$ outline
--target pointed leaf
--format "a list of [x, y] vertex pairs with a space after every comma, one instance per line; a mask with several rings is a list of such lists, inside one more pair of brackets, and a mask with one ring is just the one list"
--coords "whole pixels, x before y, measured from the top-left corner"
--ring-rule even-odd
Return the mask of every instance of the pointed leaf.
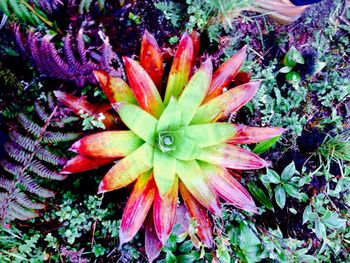
[[235, 136], [236, 132], [236, 128], [232, 124], [226, 123], [212, 123], [210, 124], [206, 124], [194, 125], [188, 126], [184, 128], [185, 136], [189, 138], [195, 142], [199, 147], [206, 147], [218, 144], [226, 141]]
[[133, 190], [131, 194], [124, 210], [121, 222], [119, 234], [120, 242], [120, 247], [125, 243], [130, 241], [134, 237], [141, 227], [153, 202], [155, 193], [155, 187], [153, 177], [150, 171], [141, 175], [135, 184]]
[[115, 77], [111, 76], [106, 72], [101, 70], [95, 70], [93, 72], [96, 78], [100, 84], [102, 89], [111, 103], [120, 102], [127, 102], [131, 104], [137, 104], [137, 102], [131, 89], [125, 81], [120, 78]]
[[70, 150], [90, 157], [99, 158], [112, 158], [123, 157], [129, 154], [134, 151], [141, 146], [143, 142], [136, 134], [131, 131], [106, 131], [89, 135], [74, 143], [70, 149]]
[[265, 152], [269, 150], [279, 139], [282, 136], [277, 136], [275, 137], [274, 137], [265, 141], [260, 142], [256, 145], [252, 151], [252, 152], [256, 154], [260, 154]]
[[196, 61], [199, 51], [200, 47], [200, 35], [197, 31], [193, 31], [190, 35], [190, 36], [192, 40], [194, 50], [193, 53], [193, 61]]
[[153, 212], [150, 212], [146, 221], [145, 240], [145, 249], [148, 260], [151, 263], [158, 257], [160, 253], [163, 246], [162, 242], [159, 239], [156, 232], [153, 220], [152, 213]]
[[65, 174], [77, 173], [86, 171], [94, 169], [105, 165], [111, 163], [116, 159], [114, 158], [92, 158], [82, 155], [77, 155], [66, 163], [66, 165], [61, 169], [60, 173]]
[[139, 177], [139, 175], [148, 171], [153, 167], [153, 147], [145, 143], [145, 144], [129, 155], [122, 159], [109, 170], [100, 183], [98, 193], [101, 193], [121, 188], [127, 186]]
[[182, 125], [188, 125], [191, 121], [195, 114], [198, 108], [201, 104], [209, 87], [211, 79], [213, 67], [210, 58], [208, 58], [197, 71], [192, 77], [186, 86], [181, 95], [178, 102], [180, 109], [182, 113]]
[[126, 103], [114, 103], [113, 106], [126, 126], [142, 139], [152, 145], [154, 145], [155, 141], [155, 136], [157, 125], [157, 120], [151, 115], [139, 107], [138, 106]]
[[59, 91], [54, 91], [54, 95], [56, 96], [57, 100], [72, 110], [75, 114], [79, 116], [83, 113], [87, 113], [91, 116], [95, 116], [96, 120], [98, 118], [100, 113], [103, 113], [104, 117], [103, 123], [108, 131], [109, 130], [115, 128], [115, 116], [107, 111], [112, 108], [110, 105], [98, 104], [90, 104], [85, 98], [81, 97], [79, 98], [67, 93]]
[[261, 82], [251, 82], [233, 88], [229, 90], [221, 95], [209, 101], [201, 106], [198, 110], [191, 123], [194, 124], [209, 123], [228, 116], [232, 112], [236, 112], [249, 101], [253, 98]]
[[193, 58], [194, 50], [192, 41], [186, 31], [182, 37], [177, 50], [175, 54], [171, 69], [169, 74], [164, 101], [167, 105], [172, 95], [177, 98], [181, 93], [183, 89], [189, 80], [193, 64]]
[[161, 131], [165, 131], [174, 130], [178, 129], [181, 123], [181, 112], [177, 102], [175, 98], [173, 96], [170, 100], [169, 104], [167, 105], [159, 119], [157, 128], [157, 132]]
[[154, 163], [153, 167], [154, 171], [154, 177], [159, 193], [162, 198], [164, 198], [168, 195], [171, 190], [174, 183], [176, 171], [176, 159], [162, 152], [158, 149], [155, 149], [154, 154]]
[[158, 118], [162, 112], [164, 108], [162, 100], [156, 87], [151, 78], [142, 66], [135, 61], [127, 57], [123, 57], [124, 62], [126, 71], [130, 86], [140, 107], [154, 116]]
[[177, 202], [178, 198], [178, 180], [176, 176], [173, 184], [171, 190], [168, 195], [163, 198], [160, 196], [158, 191], [156, 191], [155, 198], [153, 206], [154, 225], [159, 239], [164, 245], [167, 240], [171, 232], [174, 225], [175, 219]]
[[282, 134], [285, 130], [286, 129], [275, 127], [261, 127], [263, 128], [257, 127], [250, 127], [242, 125], [233, 125], [237, 128], [237, 132], [234, 137], [227, 142], [227, 143], [238, 144], [246, 144], [255, 143], [267, 140], [273, 138]]
[[199, 155], [198, 154], [197, 159], [220, 166], [229, 168], [233, 169], [242, 170], [259, 169], [268, 166], [267, 162], [259, 157], [259, 156], [239, 147], [226, 144], [222, 144], [213, 146], [205, 148], [203, 148]]
[[212, 229], [212, 225], [207, 213], [206, 209], [199, 203], [196, 200], [190, 193], [182, 182], [179, 182], [179, 189], [182, 197], [190, 215], [190, 217], [195, 219], [198, 225], [197, 229], [199, 229], [197, 233], [202, 242], [208, 247], [211, 248], [213, 245]]
[[[194, 141], [186, 137], [183, 137], [181, 142], [177, 144], [176, 143], [176, 148], [174, 151], [170, 151], [168, 154], [178, 159], [186, 161], [195, 160], [200, 152], [201, 150], [196, 144]], [[181, 131], [183, 130], [178, 130]]]
[[162, 82], [162, 78], [164, 70], [162, 57], [160, 49], [155, 39], [152, 34], [145, 30], [142, 41], [141, 45], [140, 58], [140, 64], [146, 71], [149, 75], [153, 81], [159, 92], [161, 91]]
[[195, 198], [199, 202], [205, 207], [217, 215], [221, 215], [221, 211], [219, 203], [216, 195], [213, 191], [209, 185], [208, 179], [203, 173], [200, 167], [196, 161], [183, 161], [177, 160], [176, 165], [177, 174], [186, 187]]
[[223, 88], [227, 87], [230, 83], [235, 77], [243, 63], [246, 57], [246, 51], [247, 47], [245, 45], [241, 50], [234, 55], [228, 60], [221, 65], [214, 73], [212, 82], [207, 94], [205, 101], [208, 101], [222, 94]]
[[201, 168], [208, 178], [210, 184], [214, 191], [222, 198], [236, 207], [246, 211], [255, 213], [257, 212], [257, 208], [252, 198], [245, 188], [224, 168], [219, 167], [208, 163], [203, 162], [199, 162]]

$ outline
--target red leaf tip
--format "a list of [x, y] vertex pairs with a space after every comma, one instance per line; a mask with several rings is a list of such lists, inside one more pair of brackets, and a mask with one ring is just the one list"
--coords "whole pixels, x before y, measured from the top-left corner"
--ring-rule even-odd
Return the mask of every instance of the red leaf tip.
[[107, 192], [107, 190], [105, 188], [105, 182], [102, 180], [99, 185], [98, 189], [97, 194], [101, 194]]
[[70, 149], [69, 150], [73, 152], [78, 152], [79, 149], [81, 144], [80, 140], [76, 142], [70, 147]]
[[98, 70], [94, 70], [93, 73], [95, 77], [102, 86], [106, 86], [108, 81], [108, 73], [104, 72], [106, 71]]

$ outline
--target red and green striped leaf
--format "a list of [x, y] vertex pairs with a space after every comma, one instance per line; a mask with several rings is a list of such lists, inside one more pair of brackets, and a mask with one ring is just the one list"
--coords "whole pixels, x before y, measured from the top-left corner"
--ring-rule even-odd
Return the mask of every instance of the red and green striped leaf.
[[115, 128], [115, 122], [116, 118], [112, 113], [106, 112], [112, 107], [108, 104], [91, 104], [83, 97], [76, 97], [70, 94], [60, 91], [54, 91], [54, 95], [56, 96], [57, 100], [72, 110], [75, 114], [79, 116], [83, 113], [87, 113], [91, 116], [93, 116], [97, 119], [100, 113], [103, 113], [104, 117], [103, 123], [106, 129], [110, 130]]
[[158, 149], [155, 149], [154, 154], [154, 163], [153, 167], [154, 173], [154, 177], [159, 193], [162, 198], [165, 198], [170, 192], [174, 184], [174, 182], [176, 175], [176, 159], [162, 152]]
[[159, 239], [156, 232], [153, 220], [152, 212], [150, 211], [148, 216], [146, 220], [145, 233], [145, 249], [148, 261], [151, 263], [158, 257], [160, 253], [163, 246], [162, 242]]
[[99, 82], [102, 89], [111, 103], [120, 102], [127, 102], [131, 104], [137, 104], [137, 102], [131, 89], [125, 81], [120, 78], [115, 77], [111, 76], [106, 72], [101, 70], [96, 70], [93, 72], [95, 77], [98, 81]]
[[178, 180], [176, 176], [171, 189], [167, 196], [163, 197], [160, 196], [158, 191], [156, 191], [153, 207], [153, 211], [154, 225], [159, 239], [164, 245], [167, 240], [171, 232], [174, 225], [175, 220], [176, 210], [178, 195]]
[[185, 87], [178, 101], [179, 107], [182, 113], [182, 125], [188, 125], [191, 121], [195, 114], [198, 108], [201, 104], [209, 87], [211, 79], [213, 67], [210, 58], [208, 58], [191, 78], [188, 83]]
[[198, 156], [197, 159], [220, 166], [229, 168], [234, 169], [241, 170], [260, 169], [268, 166], [268, 163], [257, 155], [249, 151], [236, 146], [231, 145], [223, 143], [221, 144], [205, 148], [202, 148], [202, 150]]
[[227, 88], [230, 83], [235, 77], [243, 63], [246, 57], [246, 47], [245, 45], [242, 49], [225, 62], [215, 71], [211, 85], [206, 96], [205, 101], [209, 101], [214, 98], [222, 94], [223, 88]]
[[157, 119], [147, 112], [143, 110], [139, 107], [135, 105], [126, 103], [114, 103], [113, 106], [126, 126], [142, 139], [152, 145], [154, 145], [155, 141], [155, 135], [158, 123]]
[[82, 155], [79, 154], [67, 162], [65, 166], [61, 169], [60, 173], [65, 174], [77, 173], [86, 171], [94, 169], [108, 164], [113, 162], [116, 158], [93, 158]]
[[205, 246], [209, 247], [210, 249], [213, 245], [212, 226], [212, 225], [207, 213], [206, 209], [199, 203], [196, 200], [190, 193], [186, 188], [184, 184], [180, 182], [179, 183], [179, 188], [180, 192], [188, 211], [190, 215], [190, 217], [195, 219], [198, 225], [197, 230], [198, 228], [198, 230], [197, 234]]
[[208, 180], [203, 173], [200, 167], [196, 161], [183, 161], [177, 160], [176, 165], [176, 170], [180, 180], [184, 183], [186, 187], [190, 192], [196, 199], [201, 204], [212, 212], [218, 215], [221, 215], [221, 211], [219, 202], [216, 195], [213, 191], [209, 185]]
[[250, 127], [242, 125], [233, 125], [237, 128], [237, 132], [234, 137], [230, 139], [227, 143], [234, 144], [246, 144], [255, 143], [267, 140], [281, 135], [285, 130], [284, 128], [272, 127]]
[[70, 150], [90, 157], [97, 158], [114, 158], [123, 157], [129, 154], [134, 151], [138, 148], [144, 143], [136, 134], [131, 131], [106, 131], [89, 135], [74, 143], [70, 149]]
[[222, 198], [236, 207], [249, 212], [257, 212], [257, 208], [252, 198], [245, 188], [224, 168], [204, 162], [199, 162], [203, 172], [208, 178], [210, 184], [214, 191]]
[[260, 82], [251, 82], [233, 88], [224, 93], [219, 96], [214, 98], [201, 106], [198, 110], [191, 123], [194, 124], [210, 123], [220, 119], [228, 116], [232, 112], [236, 112], [249, 101], [253, 98], [257, 91], [260, 84]]
[[155, 187], [153, 177], [150, 171], [141, 175], [138, 179], [134, 186], [133, 190], [129, 198], [123, 213], [119, 233], [120, 243], [120, 247], [125, 243], [130, 241], [134, 237], [141, 227], [144, 222], [148, 212], [150, 209], [154, 199], [155, 191]]
[[140, 64], [146, 71], [149, 75], [153, 81], [159, 92], [161, 92], [162, 78], [164, 70], [163, 65], [163, 61], [160, 49], [154, 37], [146, 30], [145, 30], [142, 41], [141, 45], [140, 58]]
[[169, 75], [166, 90], [164, 102], [167, 104], [173, 95], [176, 99], [180, 95], [183, 89], [188, 82], [190, 77], [193, 64], [194, 63], [193, 58], [194, 50], [192, 40], [186, 31], [182, 37], [179, 44], [178, 48], [175, 54], [174, 58]]
[[122, 159], [111, 168], [103, 178], [99, 186], [98, 193], [101, 193], [118, 189], [124, 187], [128, 185], [137, 179], [141, 174], [146, 172], [150, 170], [153, 166], [153, 147], [145, 143], [145, 144], [132, 153]]
[[204, 124], [194, 125], [188, 126], [184, 128], [185, 136], [193, 140], [198, 147], [206, 147], [218, 144], [226, 141], [235, 136], [236, 132], [236, 128], [232, 124], [226, 123], [212, 123], [208, 124]]
[[156, 87], [151, 78], [142, 66], [135, 61], [127, 57], [123, 57], [124, 62], [126, 71], [130, 86], [140, 107], [154, 116], [158, 119], [164, 108], [162, 100]]

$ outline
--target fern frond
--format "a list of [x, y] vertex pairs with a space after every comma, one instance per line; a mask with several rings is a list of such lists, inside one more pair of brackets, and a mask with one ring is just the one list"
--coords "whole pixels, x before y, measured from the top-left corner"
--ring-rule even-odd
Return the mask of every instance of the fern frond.
[[21, 113], [18, 116], [18, 120], [20, 124], [21, 124], [23, 128], [29, 132], [35, 136], [33, 137], [37, 137], [40, 135], [41, 127], [36, 123], [28, 118], [25, 114]]
[[17, 28], [15, 29], [16, 41], [21, 51], [25, 49], [27, 54], [35, 67], [39, 72], [49, 77], [59, 79], [70, 81], [74, 81], [77, 85], [81, 87], [88, 83], [96, 84], [97, 82], [93, 74], [93, 70], [103, 70], [108, 72], [113, 75], [117, 75], [117, 73], [111, 66], [111, 62], [116, 56], [111, 47], [106, 37], [102, 39], [101, 35], [102, 44], [99, 46], [90, 46], [86, 49], [84, 37], [84, 29], [82, 26], [76, 35], [69, 33], [63, 39], [63, 48], [56, 48], [52, 40], [53, 36], [49, 34], [42, 36], [38, 33], [34, 33], [32, 29], [28, 34], [26, 44], [25, 46], [21, 35]]
[[45, 143], [55, 143], [71, 141], [76, 139], [80, 136], [79, 135], [78, 133], [70, 133], [52, 132], [46, 132], [44, 136], [42, 141]]
[[[66, 133], [62, 131], [66, 122], [74, 121], [65, 111], [60, 112], [51, 94], [46, 96], [48, 103], [46, 108], [43, 103], [35, 102], [35, 110], [31, 114], [35, 116], [30, 116], [24, 113], [18, 114], [19, 127], [12, 128], [9, 134], [9, 141], [4, 144], [4, 149], [8, 156], [0, 161], [0, 172], [4, 172], [0, 177], [0, 222], [3, 223], [17, 219], [24, 220], [38, 216], [38, 210], [45, 208], [45, 204], [33, 200], [34, 195], [40, 198], [51, 198], [55, 193], [48, 189], [46, 189], [40, 184], [49, 180], [62, 180], [66, 177], [53, 169], [53, 166], [61, 166], [65, 164], [66, 159], [50, 151], [53, 143], [72, 140], [77, 138], [78, 134], [74, 133]], [[58, 126], [60, 131], [56, 132]], [[59, 125], [54, 124], [56, 121]]]
[[48, 168], [39, 161], [37, 160], [35, 160], [28, 165], [28, 170], [35, 173], [36, 174], [41, 177], [54, 180], [63, 180], [68, 176], [63, 175], [56, 171], [54, 171]]

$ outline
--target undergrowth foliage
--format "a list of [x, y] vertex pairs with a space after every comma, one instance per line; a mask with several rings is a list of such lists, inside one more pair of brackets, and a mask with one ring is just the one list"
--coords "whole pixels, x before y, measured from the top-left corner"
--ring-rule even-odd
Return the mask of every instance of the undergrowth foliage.
[[25, 113], [20, 113], [18, 116], [19, 127], [12, 127], [9, 133], [9, 141], [4, 146], [7, 156], [1, 160], [0, 195], [0, 221], [4, 224], [16, 219], [25, 220], [36, 217], [38, 214], [37, 210], [43, 209], [45, 206], [43, 202], [44, 198], [48, 198], [54, 196], [54, 192], [41, 186], [45, 179], [54, 180], [62, 180], [66, 177], [55, 170], [66, 162], [65, 158], [52, 151], [52, 144], [74, 140], [78, 137], [78, 133], [67, 133], [54, 131], [64, 127], [77, 119], [63, 114], [60, 110], [49, 94], [46, 107], [36, 101], [35, 106], [34, 119]]
[[30, 30], [25, 40], [19, 31], [19, 27], [15, 27], [15, 35], [17, 44], [21, 52], [25, 56], [29, 56], [35, 68], [41, 73], [48, 77], [65, 80], [73, 81], [80, 87], [87, 83], [96, 84], [96, 80], [93, 74], [93, 70], [104, 70], [111, 73], [115, 73], [110, 65], [115, 56], [109, 43], [108, 37], [104, 36], [101, 30], [99, 34], [102, 41], [102, 45], [95, 47], [92, 45], [87, 49], [85, 45], [84, 34], [85, 24], [79, 30], [77, 34], [69, 33], [63, 38], [62, 43], [63, 47], [58, 49], [52, 41], [53, 35], [47, 34], [43, 36], [38, 32], [34, 32], [34, 29]]

